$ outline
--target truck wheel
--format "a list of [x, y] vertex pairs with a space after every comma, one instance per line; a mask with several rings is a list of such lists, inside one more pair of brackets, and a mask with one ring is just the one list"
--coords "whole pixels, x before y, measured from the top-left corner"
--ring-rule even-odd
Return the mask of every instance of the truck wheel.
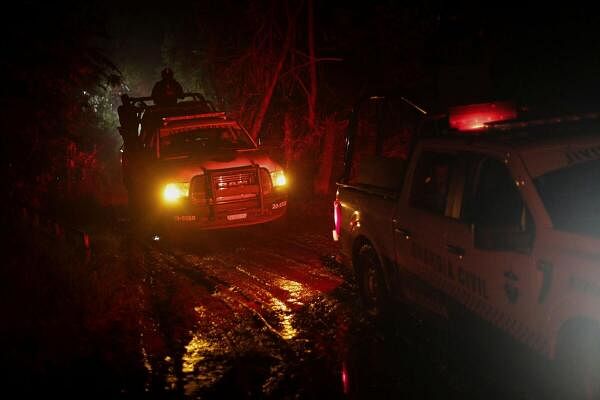
[[600, 399], [600, 330], [586, 326], [575, 326], [560, 337], [557, 352], [557, 366], [558, 380], [561, 385], [561, 389], [565, 394], [565, 398], [577, 400], [596, 400]]
[[363, 304], [368, 314], [374, 317], [380, 317], [384, 315], [387, 305], [388, 298], [387, 291], [379, 260], [375, 251], [370, 245], [366, 244], [359, 249], [357, 260], [358, 262], [358, 279], [360, 293]]

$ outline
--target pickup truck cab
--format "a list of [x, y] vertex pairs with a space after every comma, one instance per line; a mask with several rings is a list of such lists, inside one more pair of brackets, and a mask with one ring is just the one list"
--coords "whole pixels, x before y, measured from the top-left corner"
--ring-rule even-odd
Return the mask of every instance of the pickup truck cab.
[[372, 172], [355, 179], [344, 179], [339, 183], [334, 208], [334, 238], [340, 242], [343, 262], [355, 271], [365, 308], [374, 315], [393, 308], [397, 301], [416, 307], [461, 329], [466, 321], [476, 320], [545, 359], [555, 361], [567, 377], [569, 398], [597, 398], [600, 388], [600, 127], [595, 114], [571, 118], [530, 121], [508, 121], [487, 124], [462, 134], [457, 133], [418, 141], [408, 161], [379, 158], [362, 164], [362, 168]]
[[126, 99], [139, 116], [138, 124], [133, 124], [139, 134], [137, 139], [141, 145], [136, 154], [135, 166], [129, 165], [124, 169], [134, 202], [132, 206], [142, 211], [144, 217], [161, 224], [207, 229], [229, 228], [264, 223], [280, 218], [285, 214], [287, 206], [286, 178], [282, 167], [260, 149], [241, 125], [225, 113], [217, 111], [197, 94], [193, 101], [184, 101], [172, 106], [144, 105], [149, 98]]

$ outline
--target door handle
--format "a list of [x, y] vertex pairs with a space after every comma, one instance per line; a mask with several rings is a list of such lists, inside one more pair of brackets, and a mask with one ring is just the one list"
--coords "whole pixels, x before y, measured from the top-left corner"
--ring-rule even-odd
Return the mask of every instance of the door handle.
[[461, 257], [465, 255], [465, 250], [461, 247], [448, 244], [447, 247], [447, 249], [448, 253], [457, 255], [457, 256]]
[[410, 239], [412, 236], [411, 232], [405, 229], [399, 228], [398, 227], [394, 228], [394, 230], [395, 232], [400, 234], [401, 235], [406, 239]]

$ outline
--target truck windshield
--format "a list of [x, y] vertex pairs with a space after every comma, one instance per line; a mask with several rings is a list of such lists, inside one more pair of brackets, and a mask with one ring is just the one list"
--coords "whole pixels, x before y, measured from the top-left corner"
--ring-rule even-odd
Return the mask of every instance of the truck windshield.
[[600, 178], [600, 159], [576, 164], [572, 166], [548, 173], [535, 179], [534, 182], [556, 229], [595, 236], [600, 236]]
[[181, 132], [174, 133], [160, 137], [160, 146], [161, 158], [166, 158], [180, 156], [189, 156], [199, 152], [203, 153], [207, 152], [223, 150], [238, 150], [251, 149], [256, 148], [249, 137], [243, 130], [232, 127], [220, 127], [212, 128], [198, 128]]

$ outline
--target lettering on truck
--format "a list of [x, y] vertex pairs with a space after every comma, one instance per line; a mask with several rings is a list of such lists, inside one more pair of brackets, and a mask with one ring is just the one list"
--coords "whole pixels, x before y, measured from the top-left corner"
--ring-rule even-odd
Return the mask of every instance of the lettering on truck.
[[414, 241], [411, 245], [411, 255], [429, 267], [434, 272], [444, 279], [456, 282], [471, 292], [485, 299], [488, 299], [486, 285], [486, 281], [476, 274], [460, 267], [456, 268], [448, 258], [441, 256]]

